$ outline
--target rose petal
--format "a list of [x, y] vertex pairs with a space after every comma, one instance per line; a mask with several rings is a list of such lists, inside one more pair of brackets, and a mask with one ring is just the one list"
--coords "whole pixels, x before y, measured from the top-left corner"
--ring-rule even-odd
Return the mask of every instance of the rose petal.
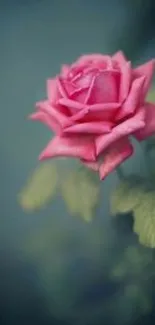
[[87, 94], [85, 98], [85, 102], [83, 103], [88, 104], [89, 104], [89, 100], [91, 100], [91, 97], [94, 84], [95, 78], [95, 76], [94, 76], [91, 81], [90, 85], [87, 91]]
[[49, 99], [50, 103], [55, 103], [58, 99], [60, 95], [58, 89], [56, 79], [48, 79], [46, 83], [47, 93], [48, 101]]
[[103, 163], [100, 165], [99, 169], [100, 179], [102, 180], [118, 166], [125, 160], [130, 157], [133, 153], [133, 148], [128, 139], [126, 138], [124, 138], [112, 144], [108, 150], [108, 151], [104, 157]]
[[41, 154], [39, 158], [41, 160], [47, 159], [60, 156], [78, 158], [90, 161], [95, 161], [96, 157], [95, 152], [94, 138], [92, 136], [90, 137], [82, 136], [84, 137], [70, 137], [72, 136], [66, 137], [62, 137], [56, 136], [55, 138], [51, 140], [45, 149]]
[[114, 60], [119, 63], [120, 67], [125, 64], [126, 64], [127, 60], [123, 52], [121, 51], [116, 52], [112, 57], [112, 60]]
[[150, 103], [146, 103], [145, 106], [146, 111], [145, 124], [144, 128], [140, 130], [135, 132], [134, 135], [134, 136], [137, 140], [141, 141], [150, 136], [154, 134], [155, 134], [155, 104]]
[[64, 64], [63, 66], [62, 64], [61, 71], [61, 76], [65, 78], [66, 78], [70, 70], [70, 69], [69, 65]]
[[134, 112], [137, 107], [139, 103], [140, 105], [141, 99], [141, 95], [142, 93], [145, 80], [145, 76], [138, 78], [134, 80], [131, 87], [130, 92], [125, 102], [122, 107], [122, 108], [118, 113], [116, 117], [116, 121], [118, 121], [134, 113]]
[[75, 122], [80, 121], [84, 122], [107, 121], [113, 121], [116, 113], [120, 106], [120, 104], [118, 103], [107, 103], [103, 104], [96, 104], [89, 106], [86, 105], [85, 107], [71, 117], [71, 120]]
[[72, 100], [78, 103], [78, 102], [84, 104], [85, 104], [87, 100], [88, 88], [80, 88], [76, 90], [70, 95], [71, 100]]
[[126, 98], [128, 95], [130, 87], [131, 81], [131, 62], [127, 62], [121, 66], [121, 78], [120, 83], [119, 98], [119, 102], [123, 102]]
[[141, 108], [134, 116], [116, 126], [109, 134], [102, 135], [96, 138], [96, 151], [97, 155], [101, 154], [103, 150], [108, 149], [106, 148], [114, 142], [120, 139], [125, 136], [129, 135], [142, 128], [145, 126], [145, 112], [144, 108]]
[[88, 68], [84, 68], [84, 70], [82, 72], [75, 76], [74, 77], [72, 80], [76, 85], [79, 88], [89, 88], [90, 86], [95, 73], [96, 73], [96, 70], [92, 68], [88, 70]]
[[108, 133], [110, 132], [113, 125], [113, 123], [104, 121], [106, 122], [88, 122], [84, 123], [76, 124], [72, 126], [66, 128], [62, 131], [66, 134], [73, 133], [81, 133], [86, 134], [84, 133], [91, 134], [103, 134]]
[[72, 122], [82, 121], [86, 121], [85, 120], [87, 121], [87, 118], [89, 111], [89, 107], [84, 107], [86, 108], [79, 110], [75, 115], [74, 113], [72, 117], [71, 118]]
[[62, 97], [67, 98], [67, 92], [64, 86], [62, 79], [59, 77], [57, 77], [56, 80], [58, 89]]
[[63, 98], [59, 99], [58, 103], [68, 108], [69, 108], [70, 112], [73, 114], [71, 118], [73, 121], [77, 121], [88, 115], [88, 119], [93, 121], [94, 119], [97, 120], [108, 120], [115, 116], [115, 115], [117, 111], [120, 106], [120, 103], [109, 103], [97, 104], [89, 105], [83, 104], [67, 98]]
[[73, 83], [69, 81], [64, 79], [60, 79], [59, 81], [61, 85], [61, 86], [65, 92], [65, 96], [64, 96], [66, 99], [66, 94], [70, 97], [72, 93], [74, 93], [76, 91], [76, 87]]
[[88, 100], [87, 103], [88, 104], [92, 105], [93, 104], [102, 103], [117, 102], [118, 98], [118, 87], [117, 78], [116, 74], [111, 71], [105, 70], [107, 71], [100, 72], [94, 79], [91, 89], [92, 90]]
[[145, 81], [143, 89], [143, 97], [145, 98], [146, 95], [149, 89], [150, 84], [152, 80], [153, 75], [155, 67], [155, 60], [152, 60], [148, 62], [142, 65], [141, 65], [135, 69], [134, 70], [134, 75], [135, 77], [140, 76], [145, 76]]
[[106, 68], [108, 64], [112, 65], [110, 64], [111, 60], [111, 57], [108, 55], [104, 55], [96, 53], [93, 54], [90, 54], [81, 56], [76, 62], [76, 64], [85, 65], [90, 64], [92, 62], [101, 62], [105, 64], [104, 68]]
[[45, 124], [46, 125], [53, 131], [58, 134], [59, 132], [60, 134], [61, 129], [59, 124], [54, 120], [54, 118], [51, 119], [50, 116], [45, 113], [46, 112], [40, 111], [38, 111], [30, 115], [29, 116], [28, 118], [32, 120], [35, 120]]
[[81, 87], [81, 88], [77, 86], [77, 85], [70, 81], [61, 79], [59, 81], [61, 84], [61, 86], [65, 92], [65, 94], [64, 98], [61, 98], [60, 101], [61, 103], [61, 99], [68, 99], [68, 98], [73, 101], [78, 102], [84, 103], [85, 101], [86, 96], [87, 98], [88, 87]]
[[61, 98], [61, 100], [60, 98], [58, 102], [60, 102], [58, 103], [65, 106], [72, 110], [74, 109], [74, 111], [83, 109], [83, 108], [87, 106], [82, 103], [77, 102], [73, 100], [66, 98]]
[[51, 119], [53, 118], [61, 127], [68, 126], [72, 124], [68, 117], [67, 117], [61, 112], [47, 101], [42, 101], [44, 102], [40, 102], [36, 103], [36, 108], [42, 111], [43, 111], [48, 115], [49, 115]]
[[120, 103], [104, 103], [102, 104], [96, 104], [88, 106], [89, 110], [89, 112], [93, 112], [97, 114], [96, 115], [99, 113], [103, 113], [105, 115], [105, 119], [107, 115], [112, 114], [114, 115], [116, 112], [120, 107]]

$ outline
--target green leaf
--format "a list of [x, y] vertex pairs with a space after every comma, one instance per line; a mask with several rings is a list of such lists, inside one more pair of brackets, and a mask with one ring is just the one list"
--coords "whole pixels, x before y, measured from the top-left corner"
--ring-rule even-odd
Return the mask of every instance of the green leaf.
[[32, 174], [28, 180], [27, 183], [21, 191], [18, 196], [19, 203], [22, 207], [25, 210], [30, 212], [41, 208], [49, 202], [56, 192], [58, 181], [58, 174], [56, 165], [50, 162], [47, 163], [41, 163]]
[[155, 191], [149, 189], [151, 188], [150, 184], [139, 177], [134, 177], [132, 176], [121, 182], [113, 193], [111, 200], [111, 211], [113, 215], [120, 213], [126, 213], [132, 211], [134, 218], [134, 222], [133, 231], [137, 234], [139, 238], [139, 242], [145, 246], [152, 248], [155, 248]]
[[92, 220], [94, 213], [94, 209], [96, 206], [98, 202], [99, 194], [99, 182], [96, 182], [96, 178], [93, 174], [93, 172], [83, 168], [84, 169], [80, 168], [78, 171], [74, 171], [69, 173], [66, 177], [64, 181], [61, 185], [61, 190], [62, 196], [66, 204], [70, 214], [73, 215], [79, 215], [84, 221], [88, 222]]
[[139, 242], [144, 245], [151, 248], [155, 248], [155, 191], [151, 191], [147, 193], [146, 192], [141, 203], [141, 204], [134, 209], [134, 226], [133, 231], [137, 234], [139, 238]]
[[146, 190], [145, 188], [145, 184], [144, 179], [135, 175], [129, 177], [125, 180], [119, 183], [118, 185], [112, 194], [110, 202], [112, 216], [121, 213], [127, 213], [134, 210], [133, 209], [138, 205], [139, 205], [143, 197]]

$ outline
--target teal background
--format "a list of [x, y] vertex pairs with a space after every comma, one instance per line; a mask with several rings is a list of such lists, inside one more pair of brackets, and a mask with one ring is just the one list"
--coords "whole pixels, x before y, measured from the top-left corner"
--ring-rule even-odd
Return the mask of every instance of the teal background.
[[[127, 56], [135, 63], [140, 63], [155, 56], [155, 26], [154, 13], [155, 6], [153, 2], [111, 0], [107, 1], [93, 0], [87, 1], [67, 0], [7, 1], [0, 2], [0, 146], [1, 150], [0, 167], [1, 210], [0, 219], [0, 325], [28, 325], [68, 324], [87, 325], [113, 324], [146, 324], [147, 320], [153, 323], [153, 313], [148, 310], [144, 319], [138, 308], [133, 313], [135, 302], [129, 299], [120, 301], [120, 307], [111, 313], [106, 303], [112, 297], [110, 305], [115, 305], [117, 300], [123, 298], [124, 290], [124, 284], [111, 284], [109, 277], [112, 269], [116, 263], [115, 259], [122, 254], [122, 247], [128, 247], [129, 243], [133, 245], [138, 242], [128, 228], [120, 227], [119, 236], [111, 224], [109, 212], [109, 195], [118, 181], [116, 173], [112, 173], [101, 186], [102, 198], [95, 220], [91, 224], [87, 224], [81, 220], [70, 215], [59, 195], [47, 208], [33, 213], [24, 212], [17, 199], [17, 195], [25, 184], [28, 176], [38, 164], [37, 157], [48, 141], [50, 136], [49, 131], [43, 126], [37, 123], [32, 123], [27, 120], [27, 116], [33, 111], [35, 102], [45, 97], [45, 82], [47, 78], [55, 75], [59, 70], [61, 64], [73, 62], [79, 55], [93, 52], [112, 53], [120, 49], [124, 50]], [[140, 174], [145, 173], [145, 166], [143, 148], [137, 145], [135, 156], [123, 165], [126, 173], [134, 171]], [[118, 239], [123, 238], [116, 249]], [[138, 281], [135, 275], [134, 282]]]

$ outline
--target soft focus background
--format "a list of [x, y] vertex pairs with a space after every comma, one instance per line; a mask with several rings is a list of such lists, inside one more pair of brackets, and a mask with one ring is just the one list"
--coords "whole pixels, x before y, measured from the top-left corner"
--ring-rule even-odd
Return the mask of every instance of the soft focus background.
[[[154, 0], [21, 0], [1, 0], [0, 5], [0, 139], [1, 206], [0, 223], [0, 325], [58, 325], [95, 325], [154, 324], [155, 320], [155, 288], [152, 274], [155, 269], [154, 252], [138, 244], [137, 237], [132, 233], [130, 222], [119, 221], [119, 224], [111, 218], [109, 211], [109, 197], [118, 180], [114, 172], [101, 185], [102, 198], [92, 222], [87, 222], [92, 207], [83, 207], [81, 202], [76, 202], [77, 208], [74, 207], [73, 186], [74, 175], [69, 175], [70, 167], [76, 172], [76, 164], [70, 161], [57, 162], [52, 165], [38, 165], [37, 158], [40, 152], [49, 140], [50, 133], [44, 126], [26, 120], [27, 115], [33, 111], [35, 102], [45, 97], [45, 80], [57, 73], [61, 64], [73, 62], [79, 55], [94, 52], [112, 53], [120, 49], [135, 63], [140, 63], [155, 56], [155, 4]], [[129, 173], [133, 170], [141, 175], [146, 172], [142, 148], [138, 146], [135, 156], [123, 165], [125, 172]], [[89, 201], [89, 182], [86, 177], [86, 183], [84, 189], [85, 202]], [[54, 194], [53, 199], [45, 206], [46, 199]], [[77, 216], [73, 216], [73, 211], [79, 209]], [[77, 177], [77, 189], [80, 183], [80, 177]], [[97, 190], [92, 180], [96, 197]], [[33, 171], [38, 168], [34, 176]], [[59, 182], [59, 189], [55, 188]]]

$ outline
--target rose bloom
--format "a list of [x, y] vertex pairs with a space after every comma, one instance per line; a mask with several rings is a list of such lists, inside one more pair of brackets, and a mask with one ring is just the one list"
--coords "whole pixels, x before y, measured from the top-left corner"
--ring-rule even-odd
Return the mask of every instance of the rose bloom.
[[29, 117], [44, 123], [55, 133], [55, 138], [54, 136], [40, 156], [40, 160], [56, 157], [71, 157], [78, 158], [82, 163], [98, 172], [102, 180], [105, 177], [133, 153], [133, 147], [129, 140], [129, 136], [131, 135], [140, 141], [151, 135], [155, 132], [155, 105], [146, 101], [145, 100], [153, 74], [154, 66], [154, 59], [136, 68], [132, 67], [130, 62], [125, 58], [123, 53], [120, 51], [113, 56], [97, 54], [93, 54], [81, 56], [76, 62], [69, 66], [63, 65], [60, 74], [53, 79], [47, 80], [47, 99], [36, 104], [36, 112]]

